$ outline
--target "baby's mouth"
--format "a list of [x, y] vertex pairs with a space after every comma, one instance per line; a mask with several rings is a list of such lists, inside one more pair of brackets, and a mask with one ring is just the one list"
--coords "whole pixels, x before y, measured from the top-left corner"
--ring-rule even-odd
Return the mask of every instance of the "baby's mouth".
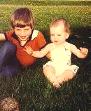
[[55, 42], [59, 42], [55, 40], [54, 42], [57, 43]]

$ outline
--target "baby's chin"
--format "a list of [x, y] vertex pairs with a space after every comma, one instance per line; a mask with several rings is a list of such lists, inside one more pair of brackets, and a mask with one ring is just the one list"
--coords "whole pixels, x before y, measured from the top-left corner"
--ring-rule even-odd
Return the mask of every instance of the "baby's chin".
[[65, 43], [66, 42], [61, 42], [55, 41], [54, 44], [57, 45], [61, 45]]
[[61, 44], [60, 42], [56, 41], [54, 41], [54, 44], [58, 45]]

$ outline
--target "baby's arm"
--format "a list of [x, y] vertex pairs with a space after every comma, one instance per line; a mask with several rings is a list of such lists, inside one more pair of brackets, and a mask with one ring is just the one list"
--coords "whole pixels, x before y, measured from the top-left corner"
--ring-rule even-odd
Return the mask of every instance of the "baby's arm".
[[49, 51], [49, 45], [45, 46], [44, 48], [39, 51], [33, 51], [32, 56], [39, 58], [41, 58], [45, 56]]
[[45, 56], [49, 51], [50, 45], [48, 45], [46, 46], [39, 51], [33, 51], [33, 50], [30, 46], [26, 46], [25, 49], [25, 50], [28, 54], [33, 56], [37, 58], [41, 58]]
[[82, 48], [81, 46], [79, 50], [75, 45], [71, 45], [71, 49], [72, 53], [78, 57], [79, 58], [85, 58], [86, 57], [88, 53], [88, 49], [86, 48]]

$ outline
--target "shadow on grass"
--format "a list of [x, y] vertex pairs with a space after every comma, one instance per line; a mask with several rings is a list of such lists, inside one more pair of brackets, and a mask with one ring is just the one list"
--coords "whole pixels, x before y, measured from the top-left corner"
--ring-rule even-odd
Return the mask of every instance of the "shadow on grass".
[[86, 37], [84, 38], [91, 37], [91, 26], [86, 26], [88, 27], [83, 27], [75, 28], [74, 27], [73, 32], [75, 32], [75, 34], [80, 35], [82, 37]]

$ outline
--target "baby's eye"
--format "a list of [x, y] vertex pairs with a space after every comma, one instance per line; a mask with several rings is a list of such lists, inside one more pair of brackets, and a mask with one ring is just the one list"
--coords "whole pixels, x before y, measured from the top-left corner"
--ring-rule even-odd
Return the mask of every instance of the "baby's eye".
[[54, 34], [52, 34], [49, 36], [54, 36]]
[[61, 34], [59, 34], [56, 36], [61, 36]]

